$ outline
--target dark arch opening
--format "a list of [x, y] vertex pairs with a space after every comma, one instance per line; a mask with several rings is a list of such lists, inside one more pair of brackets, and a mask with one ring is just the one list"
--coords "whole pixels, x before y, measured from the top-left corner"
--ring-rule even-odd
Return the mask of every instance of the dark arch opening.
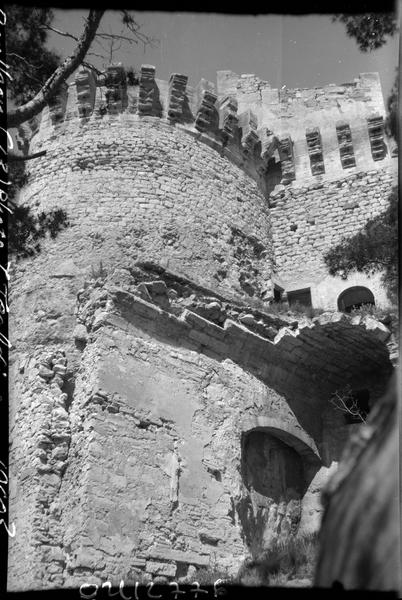
[[276, 436], [270, 431], [256, 429], [249, 432], [243, 437], [242, 450], [242, 468], [243, 482], [248, 490], [253, 490], [260, 495], [270, 498], [276, 502], [283, 500], [287, 501], [291, 499], [302, 498], [311, 480], [309, 476], [310, 466], [303, 456], [293, 447], [285, 442], [280, 436]]
[[271, 498], [276, 502], [289, 497], [300, 498], [303, 492], [303, 464], [300, 455], [292, 448], [277, 438], [262, 431], [256, 431], [249, 434], [245, 442], [245, 463], [246, 479], [245, 484], [248, 489], [252, 488], [260, 494]]
[[368, 288], [361, 286], [355, 286], [349, 288], [342, 292], [338, 298], [338, 310], [349, 313], [352, 309], [362, 307], [360, 306], [368, 304], [371, 305], [375, 305], [374, 295]]
[[321, 464], [319, 459], [305, 443], [288, 432], [279, 430], [273, 427], [258, 427], [243, 433], [242, 440], [241, 472], [244, 488], [240, 499], [236, 504], [243, 538], [253, 556], [258, 556], [261, 551], [269, 546], [272, 537], [293, 535], [298, 531], [302, 507], [302, 499]]

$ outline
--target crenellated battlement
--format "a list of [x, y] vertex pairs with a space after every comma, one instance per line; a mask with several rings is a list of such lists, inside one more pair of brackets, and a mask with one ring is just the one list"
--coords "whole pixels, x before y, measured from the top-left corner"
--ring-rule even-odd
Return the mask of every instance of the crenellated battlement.
[[267, 196], [277, 183], [296, 186], [339, 177], [370, 169], [382, 168], [384, 162], [391, 158], [385, 141], [384, 124], [385, 111], [379, 78], [376, 73], [361, 74], [351, 83], [309, 89], [291, 90], [285, 87], [279, 90], [254, 75], [238, 75], [230, 71], [218, 71], [217, 86], [203, 78], [196, 87], [189, 86], [187, 75], [173, 73], [168, 81], [157, 79], [154, 66], [142, 65], [138, 79], [129, 84], [125, 68], [119, 64], [109, 66], [105, 73], [97, 78], [90, 69], [82, 68], [77, 72], [73, 83], [63, 85], [40, 117], [31, 122], [26, 133], [20, 128], [21, 137], [32, 137], [32, 133], [37, 133], [36, 141], [50, 139], [77, 123], [83, 124], [95, 119], [108, 119], [130, 114], [130, 122], [151, 117], [160, 119], [185, 131], [213, 148], [258, 181]]

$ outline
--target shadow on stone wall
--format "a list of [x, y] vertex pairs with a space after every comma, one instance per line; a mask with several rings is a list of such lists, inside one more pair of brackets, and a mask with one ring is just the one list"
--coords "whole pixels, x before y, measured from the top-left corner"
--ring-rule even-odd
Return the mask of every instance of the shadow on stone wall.
[[243, 485], [242, 495], [236, 507], [241, 526], [242, 536], [254, 559], [270, 546], [273, 541], [297, 533], [301, 516], [302, 500], [314, 477], [321, 466], [318, 460], [313, 461], [303, 456], [293, 447], [269, 432], [255, 429], [244, 435], [242, 440], [241, 473]]

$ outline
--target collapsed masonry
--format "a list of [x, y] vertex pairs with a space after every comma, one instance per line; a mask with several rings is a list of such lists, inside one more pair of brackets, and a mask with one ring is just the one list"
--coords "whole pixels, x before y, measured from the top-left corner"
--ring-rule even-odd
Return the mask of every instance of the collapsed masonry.
[[[78, 586], [84, 582], [133, 581], [161, 575], [176, 579], [185, 576], [189, 568], [227, 568], [234, 573], [247, 555], [256, 556], [276, 538], [318, 529], [322, 509], [318, 492], [336, 466], [346, 439], [356, 425], [348, 425], [344, 415], [330, 403], [331, 394], [349, 384], [354, 389], [369, 390], [371, 404], [382, 394], [392, 368], [387, 345], [391, 337], [385, 326], [370, 317], [349, 317], [342, 313], [325, 313], [312, 319], [273, 316], [252, 308], [235, 304], [160, 268], [147, 264], [146, 269], [116, 270], [112, 275], [87, 282], [77, 295], [76, 324], [72, 336], [81, 361], [71, 366], [65, 357], [71, 353], [71, 342], [38, 345], [33, 353], [22, 353], [15, 366], [18, 407], [19, 447], [14, 450], [12, 465], [19, 475], [12, 503], [13, 517], [20, 534], [10, 546], [10, 578], [27, 587]], [[24, 544], [25, 564], [18, 560]], [[40, 313], [37, 317], [44, 325], [47, 315]]]
[[[128, 86], [120, 68], [114, 67], [97, 83], [86, 70], [44, 110], [29, 150], [46, 150], [45, 156], [28, 164], [30, 178], [20, 197], [35, 213], [61, 207], [67, 209], [70, 225], [54, 239], [44, 240], [42, 253], [13, 266], [10, 376], [11, 380], [10, 429], [10, 516], [18, 531], [9, 548], [9, 590], [53, 588], [161, 575], [178, 580], [191, 568], [227, 568], [234, 573], [246, 556], [255, 556], [276, 539], [318, 529], [321, 511], [319, 491], [335, 467], [352, 428], [330, 399], [348, 386], [358, 394], [363, 391], [372, 406], [384, 391], [393, 368], [395, 343], [386, 327], [371, 317], [352, 317], [336, 310], [338, 294], [363, 281], [331, 279], [327, 300], [321, 295], [328, 278], [322, 262], [323, 238], [330, 247], [338, 238], [328, 236], [328, 228], [340, 235], [338, 221], [347, 231], [383, 210], [392, 181], [392, 161], [385, 149], [382, 157], [378, 152], [378, 121], [369, 129], [366, 116], [380, 105], [377, 78], [362, 75], [355, 86], [330, 91], [362, 119], [356, 134], [352, 118], [348, 128], [337, 123], [332, 95], [279, 93], [250, 76], [218, 75], [218, 94], [205, 81], [200, 92], [190, 89], [183, 76], [174, 75], [168, 83], [155, 80], [153, 68], [143, 66], [138, 85]], [[294, 280], [301, 271], [326, 312], [310, 320], [269, 312], [277, 287], [292, 295]], [[303, 232], [310, 244], [299, 253], [292, 232], [287, 234], [289, 212], [311, 210], [303, 219], [317, 229]], [[372, 182], [376, 190], [360, 196], [357, 209], [344, 210], [342, 197], [355, 189], [370, 190]], [[294, 143], [278, 134], [287, 118]], [[269, 118], [278, 130], [277, 139], [262, 127]], [[375, 283], [370, 288], [377, 305], [384, 299]], [[320, 125], [300, 122], [315, 113]]]

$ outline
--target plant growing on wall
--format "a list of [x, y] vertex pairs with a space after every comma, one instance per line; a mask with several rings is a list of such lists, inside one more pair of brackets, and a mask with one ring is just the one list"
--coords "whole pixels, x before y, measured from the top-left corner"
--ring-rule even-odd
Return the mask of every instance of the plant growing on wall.
[[346, 385], [342, 390], [336, 390], [330, 399], [330, 403], [339, 411], [343, 413], [350, 422], [359, 422], [363, 423], [366, 421], [367, 413], [366, 411], [362, 409], [361, 405], [358, 398], [354, 393], [350, 385]]
[[[346, 238], [339, 244], [328, 252], [324, 258], [331, 275], [340, 275], [345, 278], [353, 270], [369, 273], [377, 271], [383, 271], [382, 281], [387, 290], [389, 298], [396, 303], [398, 294], [398, 198], [396, 189], [390, 196], [388, 209], [380, 216], [368, 221], [363, 230], [348, 240]], [[346, 27], [347, 36], [355, 39], [361, 52], [368, 52], [382, 47], [398, 30], [397, 11], [385, 13], [347, 14], [338, 14], [333, 17], [333, 21], [342, 22]], [[398, 102], [399, 72], [397, 75], [387, 103], [388, 115], [385, 123], [387, 132], [391, 136], [398, 142], [399, 117]]]
[[396, 301], [398, 292], [398, 197], [397, 190], [393, 190], [389, 198], [389, 203], [386, 211], [379, 216], [369, 220], [361, 231], [350, 238], [345, 238], [336, 246], [332, 248], [323, 256], [331, 275], [336, 275], [347, 278], [351, 271], [355, 270], [366, 273], [383, 272], [382, 279], [391, 300]]

